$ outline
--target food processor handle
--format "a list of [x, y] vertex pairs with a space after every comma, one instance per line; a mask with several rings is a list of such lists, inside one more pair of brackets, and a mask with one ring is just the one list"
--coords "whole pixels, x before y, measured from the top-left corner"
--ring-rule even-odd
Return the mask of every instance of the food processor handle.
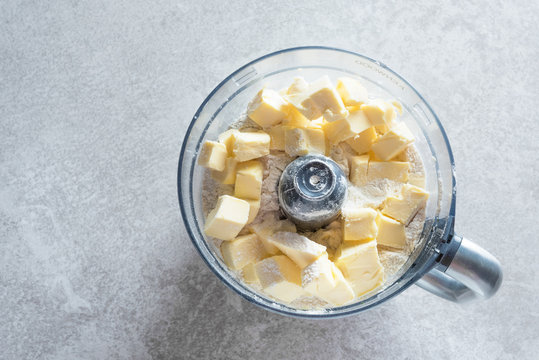
[[451, 244], [446, 254], [441, 260], [438, 265], [425, 274], [416, 284], [422, 288], [434, 294], [446, 299], [457, 303], [461, 303], [477, 299], [486, 299], [494, 295], [501, 285], [502, 279], [502, 269], [500, 263], [494, 256], [484, 249], [470, 240], [454, 235], [452, 239]]

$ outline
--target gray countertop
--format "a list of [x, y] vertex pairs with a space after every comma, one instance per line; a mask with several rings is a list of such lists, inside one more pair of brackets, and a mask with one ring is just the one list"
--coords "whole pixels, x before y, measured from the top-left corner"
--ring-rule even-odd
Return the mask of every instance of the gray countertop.
[[[539, 349], [538, 208], [539, 151], [537, 110], [539, 106], [539, 2], [521, 1], [518, 6], [505, 1], [456, 1], [446, 5], [425, 1], [403, 3], [314, 1], [274, 2], [176, 1], [7, 1], [0, 3], [0, 338], [2, 359], [284, 358], [493, 359], [535, 359]], [[444, 124], [453, 147], [458, 173], [457, 230], [489, 250], [502, 261], [506, 278], [498, 294], [489, 301], [460, 306], [441, 300], [415, 286], [379, 307], [352, 317], [325, 321], [296, 320], [269, 313], [241, 299], [218, 280], [199, 257], [185, 232], [177, 202], [176, 177], [178, 155], [185, 130], [198, 106], [218, 82], [247, 61], [282, 48], [311, 44], [341, 47], [381, 60], [409, 80], [428, 100]]]

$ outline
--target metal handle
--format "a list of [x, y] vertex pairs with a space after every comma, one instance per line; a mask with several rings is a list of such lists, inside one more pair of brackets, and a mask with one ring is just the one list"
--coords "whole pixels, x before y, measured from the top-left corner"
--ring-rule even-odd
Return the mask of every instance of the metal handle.
[[454, 241], [447, 254], [450, 254], [450, 258], [443, 258], [440, 265], [432, 269], [419, 280], [416, 284], [422, 288], [434, 294], [451, 301], [461, 303], [477, 299], [486, 299], [494, 295], [501, 285], [503, 275], [501, 266], [499, 262], [492, 254], [473, 242], [465, 238], [454, 236], [452, 241]]

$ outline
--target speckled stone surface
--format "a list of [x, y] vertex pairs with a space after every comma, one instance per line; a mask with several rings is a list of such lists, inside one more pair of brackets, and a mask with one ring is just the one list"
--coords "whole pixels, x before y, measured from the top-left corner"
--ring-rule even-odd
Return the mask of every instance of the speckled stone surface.
[[[0, 359], [164, 359], [175, 358], [282, 359], [355, 359], [536, 359], [539, 343], [538, 215], [539, 133], [539, 3], [497, 1], [405, 2], [399, 5], [377, 2], [295, 1], [291, 2], [157, 1], [1, 1], [0, 5]], [[423, 93], [443, 122], [453, 147], [458, 173], [457, 230], [493, 252], [503, 263], [506, 278], [498, 294], [492, 300], [460, 307], [413, 287], [381, 307], [349, 318], [325, 321], [296, 320], [269, 313], [243, 300], [218, 281], [197, 254], [186, 233], [177, 204], [176, 185], [177, 158], [186, 127], [200, 103], [219, 81], [248, 60], [278, 49], [311, 44], [343, 47], [381, 60], [407, 78]]]

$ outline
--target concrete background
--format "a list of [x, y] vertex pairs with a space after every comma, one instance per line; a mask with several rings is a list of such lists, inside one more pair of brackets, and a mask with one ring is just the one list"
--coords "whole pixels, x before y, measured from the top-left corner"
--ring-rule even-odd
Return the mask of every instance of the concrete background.
[[[535, 359], [539, 348], [538, 201], [539, 21], [539, 2], [511, 2], [503, 1], [403, 2], [398, 5], [385, 2], [296, 1], [292, 2], [214, 1], [7, 1], [0, 2], [0, 359], [81, 359], [256, 358], [521, 359]], [[326, 321], [295, 320], [268, 313], [240, 299], [212, 274], [195, 252], [181, 221], [176, 192], [177, 160], [184, 132], [199, 104], [219, 81], [245, 62], [274, 50], [307, 44], [342, 47], [379, 59], [395, 69], [419, 89], [442, 119], [454, 150], [458, 175], [457, 230], [492, 251], [504, 264], [505, 281], [495, 299], [462, 307], [436, 298], [414, 287], [383, 306], [353, 317]]]

